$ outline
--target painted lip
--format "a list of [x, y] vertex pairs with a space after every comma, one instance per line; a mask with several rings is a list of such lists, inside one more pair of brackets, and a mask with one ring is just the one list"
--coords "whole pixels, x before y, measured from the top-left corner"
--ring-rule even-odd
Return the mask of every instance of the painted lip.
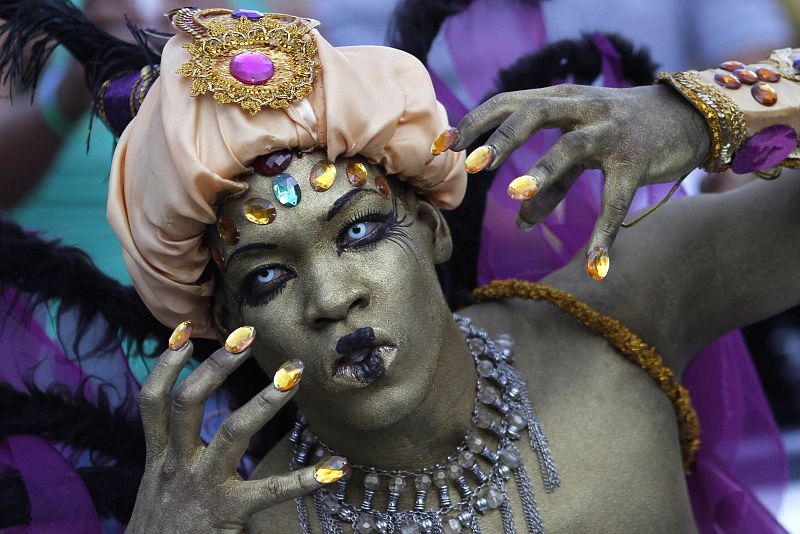
[[[370, 327], [363, 327], [339, 339], [334, 350], [338, 356], [329, 363], [330, 373], [335, 383], [356, 388], [365, 387], [379, 380], [388, 373], [397, 355], [397, 346], [384, 331]], [[369, 371], [382, 367], [382, 371], [376, 374]]]

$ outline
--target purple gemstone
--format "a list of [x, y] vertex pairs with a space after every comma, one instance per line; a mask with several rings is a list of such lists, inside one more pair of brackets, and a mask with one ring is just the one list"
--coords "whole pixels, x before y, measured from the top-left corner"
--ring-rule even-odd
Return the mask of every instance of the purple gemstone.
[[245, 17], [250, 20], [257, 20], [263, 18], [264, 14], [258, 11], [245, 9], [238, 9], [231, 13], [232, 17], [237, 19], [243, 17]]
[[253, 161], [253, 166], [257, 173], [267, 176], [274, 176], [286, 170], [292, 160], [293, 155], [291, 150], [279, 150], [266, 155], [260, 156]]
[[798, 57], [793, 59], [793, 67], [798, 70], [800, 70], [800, 57]]
[[264, 54], [256, 52], [242, 52], [233, 57], [230, 63], [230, 72], [233, 77], [246, 84], [252, 85], [256, 85], [264, 83], [270, 79], [274, 74], [275, 70], [273, 62]]

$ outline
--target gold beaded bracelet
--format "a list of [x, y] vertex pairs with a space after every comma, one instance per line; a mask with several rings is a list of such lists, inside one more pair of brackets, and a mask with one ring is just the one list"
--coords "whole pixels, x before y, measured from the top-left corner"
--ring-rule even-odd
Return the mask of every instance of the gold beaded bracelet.
[[697, 71], [685, 71], [687, 72], [659, 73], [656, 81], [669, 84], [683, 96], [702, 114], [706, 121], [712, 136], [711, 151], [708, 158], [700, 167], [709, 172], [722, 172], [730, 168], [731, 162], [735, 153], [745, 143], [747, 131], [743, 114], [733, 100], [722, 92], [711, 86], [702, 82]]

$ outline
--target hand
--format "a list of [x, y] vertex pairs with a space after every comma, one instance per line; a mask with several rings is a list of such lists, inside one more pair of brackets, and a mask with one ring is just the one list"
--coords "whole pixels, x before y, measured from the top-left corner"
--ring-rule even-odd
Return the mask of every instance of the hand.
[[[709, 149], [709, 133], [703, 117], [681, 96], [671, 88], [659, 85], [626, 89], [613, 89], [588, 86], [563, 85], [547, 88], [499, 94], [466, 115], [456, 127], [456, 139], [450, 150], [464, 150], [483, 133], [495, 129], [484, 146], [493, 147], [494, 151], [480, 147], [467, 158], [468, 171], [475, 172], [484, 168], [493, 169], [501, 165], [511, 153], [541, 128], [560, 128], [564, 135], [539, 159], [526, 176], [513, 180], [508, 194], [523, 200], [518, 220], [521, 226], [530, 226], [546, 218], [565, 196], [582, 171], [588, 168], [601, 168], [605, 174], [601, 212], [590, 239], [587, 268], [594, 278], [602, 278], [608, 266], [608, 252], [632, 202], [636, 190], [642, 185], [673, 181], [685, 175], [704, 161]], [[479, 150], [490, 157], [481, 159]]]
[[[205, 402], [232, 372], [248, 358], [250, 345], [255, 334], [252, 328], [244, 327], [233, 332], [226, 343], [226, 348], [217, 351], [193, 371], [178, 387], [171, 402], [169, 396], [180, 371], [192, 355], [192, 344], [188, 340], [191, 326], [185, 323], [177, 328], [168, 349], [164, 352], [141, 390], [140, 403], [147, 449], [145, 470], [127, 532], [133, 533], [224, 532], [240, 534], [252, 514], [286, 500], [307, 494], [321, 486], [315, 477], [318, 466], [253, 481], [242, 481], [235, 471], [251, 437], [296, 393], [300, 374], [295, 374], [289, 382], [276, 380], [224, 421], [208, 447], [204, 447], [199, 436]], [[339, 464], [343, 475], [348, 467]]]

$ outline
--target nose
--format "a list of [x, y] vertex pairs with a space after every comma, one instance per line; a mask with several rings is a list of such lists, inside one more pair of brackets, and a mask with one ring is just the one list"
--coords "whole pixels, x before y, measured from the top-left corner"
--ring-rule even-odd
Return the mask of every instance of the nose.
[[353, 309], [369, 307], [370, 299], [369, 290], [362, 284], [355, 281], [338, 279], [334, 276], [330, 276], [318, 278], [316, 282], [308, 285], [307, 290], [309, 291], [304, 312], [304, 320], [313, 330], [322, 329], [330, 324], [344, 320]]

